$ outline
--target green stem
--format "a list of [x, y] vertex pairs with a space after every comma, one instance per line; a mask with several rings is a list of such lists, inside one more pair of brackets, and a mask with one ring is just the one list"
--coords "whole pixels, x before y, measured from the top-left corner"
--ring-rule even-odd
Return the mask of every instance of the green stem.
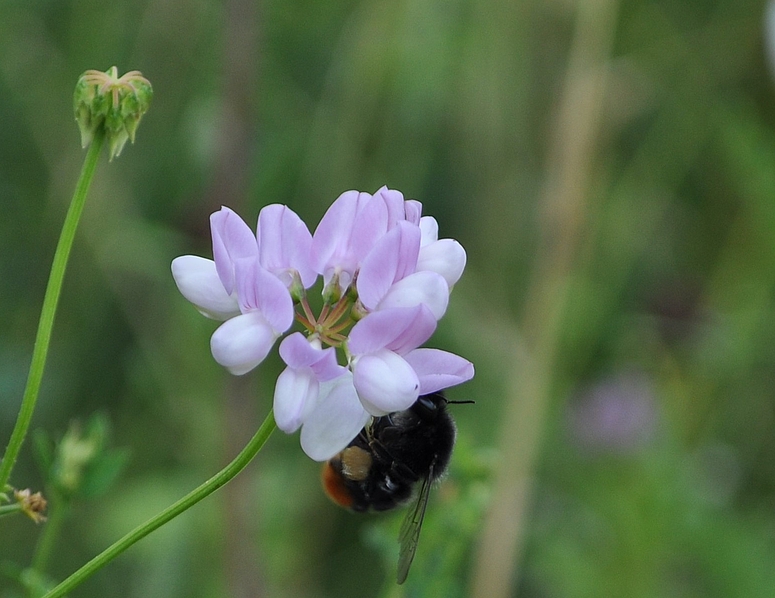
[[276, 427], [273, 412], [270, 411], [262, 425], [250, 441], [234, 460], [218, 473], [181, 499], [123, 537], [90, 561], [41, 598], [55, 598], [63, 596], [81, 583], [98, 570], [139, 540], [185, 511], [220, 488], [242, 471], [261, 449]]
[[46, 522], [38, 539], [31, 565], [31, 568], [40, 574], [44, 573], [54, 546], [55, 541], [58, 536], [66, 517], [69, 506], [69, 501], [59, 494], [52, 493], [51, 498], [54, 499], [49, 502], [48, 516]]
[[0, 506], [0, 517], [17, 513], [22, 511], [21, 506], [17, 503], [12, 504]]
[[104, 139], [104, 134], [98, 133], [94, 137], [87, 153], [73, 197], [65, 219], [54, 257], [41, 312], [28, 378], [19, 413], [0, 466], [0, 488], [5, 487], [22, 446], [31, 421], [38, 396], [50, 342], [54, 319], [66, 268], [78, 224]]

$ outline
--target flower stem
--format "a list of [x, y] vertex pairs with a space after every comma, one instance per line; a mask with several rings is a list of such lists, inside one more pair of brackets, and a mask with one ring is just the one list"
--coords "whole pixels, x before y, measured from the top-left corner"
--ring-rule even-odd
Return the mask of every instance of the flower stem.
[[5, 487], [24, 441], [33, 415], [40, 388], [51, 337], [54, 319], [66, 268], [78, 224], [95, 170], [100, 151], [104, 140], [104, 134], [100, 132], [95, 135], [87, 153], [63, 226], [54, 257], [41, 312], [29, 373], [19, 413], [0, 466], [0, 488]]
[[31, 565], [31, 568], [40, 574], [44, 573], [46, 569], [56, 541], [62, 528], [62, 525], [66, 519], [70, 507], [69, 501], [59, 494], [52, 494], [53, 500], [49, 502], [50, 507], [48, 510], [46, 522], [38, 539]]
[[271, 410], [254, 436], [234, 460], [218, 473], [172, 505], [126, 535], [91, 560], [46, 594], [41, 598], [55, 598], [63, 596], [77, 586], [136, 542], [182, 513], [226, 484], [245, 468], [261, 449], [276, 427], [273, 413]]
[[17, 503], [12, 503], [14, 504], [0, 506], [0, 517], [9, 515], [21, 512], [21, 505]]

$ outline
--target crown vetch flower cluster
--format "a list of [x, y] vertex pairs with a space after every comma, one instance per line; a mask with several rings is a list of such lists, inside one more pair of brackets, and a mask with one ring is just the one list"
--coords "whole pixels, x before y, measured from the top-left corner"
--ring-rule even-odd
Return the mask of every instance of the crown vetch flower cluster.
[[[211, 336], [211, 351], [216, 361], [238, 376], [260, 365], [278, 339], [290, 330], [295, 318], [305, 332], [292, 332], [281, 341], [278, 352], [287, 366], [277, 379], [274, 398], [275, 419], [279, 428], [290, 434], [301, 428], [301, 446], [310, 457], [323, 462], [344, 448], [372, 417], [406, 409], [422, 396], [472, 379], [474, 366], [462, 357], [438, 349], [420, 348], [431, 336], [447, 307], [450, 291], [465, 270], [466, 254], [460, 243], [451, 239], [439, 239], [436, 219], [423, 215], [421, 202], [405, 199], [400, 192], [383, 187], [374, 194], [346, 191], [331, 205], [313, 234], [290, 207], [274, 204], [261, 209], [255, 234], [237, 214], [225, 207], [211, 216], [213, 260], [192, 256], [177, 257], [172, 263], [172, 273], [180, 291], [203, 315], [223, 322]], [[323, 279], [323, 306], [315, 317], [306, 292], [321, 275]], [[344, 366], [336, 358], [339, 349]]]

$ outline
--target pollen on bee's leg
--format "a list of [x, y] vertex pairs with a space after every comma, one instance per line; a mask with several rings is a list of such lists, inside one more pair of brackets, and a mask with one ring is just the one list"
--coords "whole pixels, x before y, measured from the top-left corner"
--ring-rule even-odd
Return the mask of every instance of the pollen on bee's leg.
[[367, 478], [371, 469], [373, 460], [371, 455], [368, 451], [356, 446], [352, 446], [343, 450], [341, 454], [342, 475], [350, 480], [357, 481], [362, 481]]

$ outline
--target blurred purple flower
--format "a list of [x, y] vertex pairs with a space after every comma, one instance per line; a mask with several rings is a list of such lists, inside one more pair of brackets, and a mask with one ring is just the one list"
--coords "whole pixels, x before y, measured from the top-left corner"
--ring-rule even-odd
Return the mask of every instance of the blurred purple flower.
[[614, 452], [625, 453], [635, 451], [649, 442], [653, 437], [656, 430], [657, 420], [656, 402], [651, 383], [645, 375], [637, 373], [623, 373], [597, 383], [584, 390], [570, 402], [567, 413], [568, 428], [572, 439], [583, 448], [596, 452]]
[[770, 0], [766, 5], [764, 17], [764, 36], [766, 59], [769, 64], [771, 75], [775, 79], [775, 0]]

